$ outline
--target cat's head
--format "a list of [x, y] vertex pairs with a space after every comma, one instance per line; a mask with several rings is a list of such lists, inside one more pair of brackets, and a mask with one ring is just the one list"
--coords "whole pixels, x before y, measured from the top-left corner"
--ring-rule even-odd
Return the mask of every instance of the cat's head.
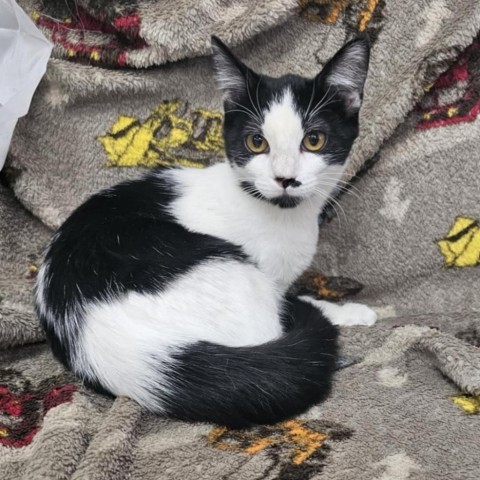
[[227, 156], [238, 177], [239, 184], [251, 195], [284, 208], [294, 207], [309, 197], [327, 197], [340, 177], [352, 145], [358, 133], [358, 115], [362, 100], [363, 89], [368, 69], [369, 47], [365, 38], [354, 40], [344, 46], [325, 66], [315, 78], [309, 79], [294, 75], [273, 78], [255, 73], [238, 59], [219, 39], [213, 37], [214, 64], [217, 83], [224, 94], [224, 137]]

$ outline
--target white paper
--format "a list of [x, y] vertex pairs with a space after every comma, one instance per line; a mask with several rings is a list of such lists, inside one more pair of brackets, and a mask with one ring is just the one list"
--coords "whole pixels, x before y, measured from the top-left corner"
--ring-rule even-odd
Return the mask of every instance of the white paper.
[[17, 120], [27, 114], [34, 93], [46, 70], [47, 62], [50, 56], [53, 46], [44, 36], [24, 11], [18, 6], [14, 0], [0, 0], [0, 171], [3, 166]]

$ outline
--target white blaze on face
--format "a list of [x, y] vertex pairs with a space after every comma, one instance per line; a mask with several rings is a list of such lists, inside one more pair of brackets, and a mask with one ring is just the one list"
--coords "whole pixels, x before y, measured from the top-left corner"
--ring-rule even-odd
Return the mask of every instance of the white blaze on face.
[[[302, 154], [300, 146], [304, 135], [301, 116], [296, 110], [291, 90], [287, 88], [270, 104], [268, 110], [264, 111], [264, 120], [259, 133], [263, 135], [269, 145], [269, 149], [267, 153], [254, 156], [245, 166], [244, 174], [255, 186], [260, 192], [268, 198], [278, 197], [284, 193], [283, 189], [276, 183], [275, 178], [297, 178], [301, 170], [301, 160]], [[290, 187], [288, 193], [293, 194]], [[296, 194], [301, 192], [296, 189]]]
[[290, 89], [286, 89], [281, 97], [270, 105], [269, 110], [265, 113], [262, 131], [270, 146], [269, 158], [273, 172], [275, 177], [290, 178], [296, 178], [298, 174], [301, 151], [300, 148], [304, 134], [301, 116], [296, 110]]

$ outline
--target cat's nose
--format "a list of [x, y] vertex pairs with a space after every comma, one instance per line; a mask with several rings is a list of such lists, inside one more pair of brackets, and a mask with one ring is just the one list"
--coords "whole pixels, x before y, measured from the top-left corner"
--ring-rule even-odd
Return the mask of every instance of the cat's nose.
[[275, 180], [279, 186], [285, 189], [290, 186], [293, 187], [297, 187], [301, 185], [301, 182], [293, 178], [290, 178], [276, 177]]

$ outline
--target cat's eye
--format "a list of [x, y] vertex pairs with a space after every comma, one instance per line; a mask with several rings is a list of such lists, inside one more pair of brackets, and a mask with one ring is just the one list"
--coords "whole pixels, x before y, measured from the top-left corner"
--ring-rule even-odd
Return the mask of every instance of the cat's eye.
[[258, 134], [253, 134], [246, 136], [245, 141], [246, 146], [252, 153], [259, 154], [264, 153], [268, 150], [269, 146], [267, 141], [262, 135]]
[[326, 137], [324, 133], [318, 132], [311, 132], [306, 134], [302, 141], [303, 148], [308, 151], [312, 152], [316, 152], [321, 150], [324, 146], [326, 142]]

